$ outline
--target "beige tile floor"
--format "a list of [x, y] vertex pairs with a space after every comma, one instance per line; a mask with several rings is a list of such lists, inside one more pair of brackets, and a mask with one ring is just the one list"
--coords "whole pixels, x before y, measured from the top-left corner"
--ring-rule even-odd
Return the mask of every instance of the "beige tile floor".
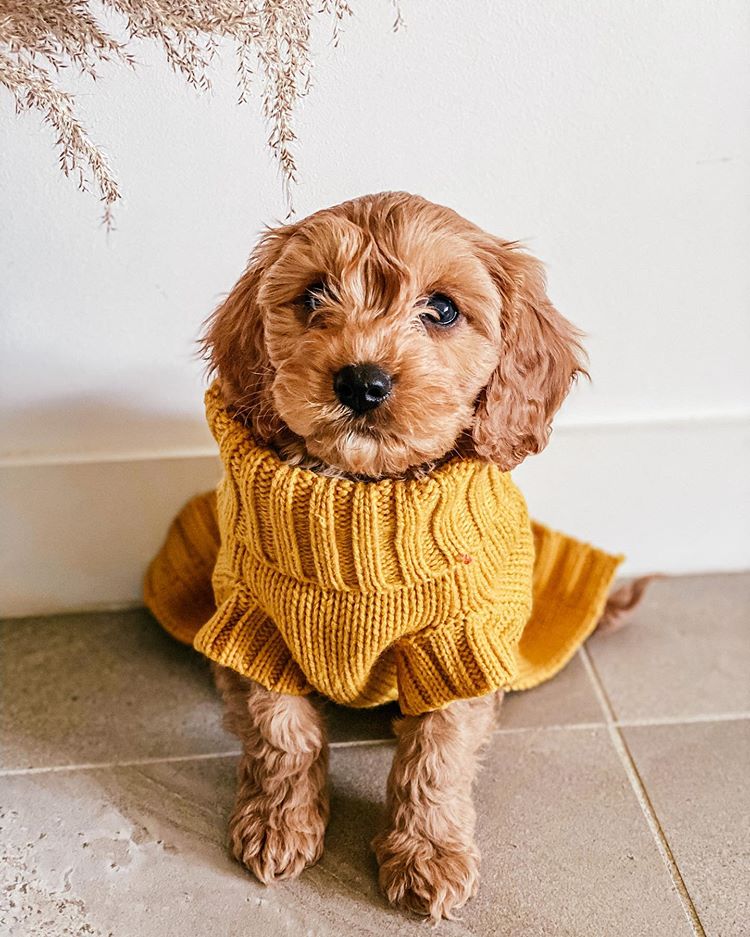
[[[0, 624], [2, 675], [0, 799], [0, 935], [38, 937], [85, 935], [92, 937], [232, 937], [403, 935], [431, 933], [426, 924], [390, 910], [379, 897], [369, 841], [381, 822], [384, 783], [392, 750], [389, 724], [394, 712], [353, 713], [330, 707], [333, 812], [323, 860], [294, 883], [262, 888], [226, 855], [225, 825], [232, 798], [236, 742], [220, 728], [220, 713], [203, 661], [162, 634], [144, 611], [10, 621]], [[750, 574], [678, 578], [656, 582], [629, 628], [594, 640], [553, 683], [508, 699], [477, 785], [478, 835], [484, 856], [482, 889], [458, 921], [439, 924], [435, 935], [674, 937], [696, 934], [736, 937], [750, 933]]]

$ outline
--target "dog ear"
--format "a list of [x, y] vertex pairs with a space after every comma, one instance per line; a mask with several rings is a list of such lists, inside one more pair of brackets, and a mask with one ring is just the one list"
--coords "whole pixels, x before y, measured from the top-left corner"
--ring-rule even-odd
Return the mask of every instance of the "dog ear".
[[209, 372], [215, 374], [220, 383], [227, 405], [249, 426], [261, 442], [270, 439], [279, 428], [279, 421], [270, 402], [270, 386], [273, 379], [273, 368], [267, 352], [262, 312], [258, 300], [259, 288], [265, 273], [279, 257], [293, 226], [287, 226], [268, 230], [253, 250], [247, 268], [226, 298], [205, 322], [202, 336], [199, 343], [202, 355], [208, 362]]
[[501, 351], [499, 364], [479, 399], [472, 429], [473, 444], [477, 455], [497, 464], [505, 471], [511, 470], [528, 455], [540, 452], [547, 444], [553, 418], [577, 375], [586, 373], [583, 363], [585, 357], [580, 341], [581, 333], [556, 310], [547, 297], [544, 273], [541, 263], [521, 249], [517, 243], [490, 238], [479, 247], [479, 253], [497, 286], [502, 300], [501, 323]]

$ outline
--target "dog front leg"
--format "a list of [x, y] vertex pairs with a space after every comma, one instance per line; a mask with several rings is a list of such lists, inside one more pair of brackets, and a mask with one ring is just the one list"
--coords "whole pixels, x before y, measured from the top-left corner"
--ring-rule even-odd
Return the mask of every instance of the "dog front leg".
[[225, 726], [242, 742], [243, 752], [238, 767], [238, 786], [235, 805], [229, 824], [231, 845], [234, 856], [264, 884], [297, 876], [306, 866], [314, 864], [322, 855], [325, 830], [329, 811], [326, 784], [328, 752], [322, 717], [308, 697], [274, 693], [228, 669], [216, 666], [214, 670], [215, 681], [225, 703]]
[[395, 906], [431, 917], [435, 921], [442, 917], [451, 918], [454, 912], [475, 894], [478, 884], [479, 854], [474, 841], [475, 813], [472, 798], [472, 786], [478, 763], [479, 752], [493, 728], [499, 695], [492, 694], [483, 698], [457, 702], [443, 709], [415, 717], [406, 717], [397, 724], [398, 745], [389, 777], [387, 797], [387, 829], [372, 841], [379, 865], [380, 885], [387, 899]]

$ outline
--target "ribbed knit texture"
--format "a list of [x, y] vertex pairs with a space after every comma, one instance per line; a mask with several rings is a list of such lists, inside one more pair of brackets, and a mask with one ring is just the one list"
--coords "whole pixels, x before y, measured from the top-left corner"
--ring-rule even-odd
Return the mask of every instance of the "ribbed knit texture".
[[[533, 536], [523, 497], [505, 472], [476, 460], [452, 460], [421, 480], [364, 482], [330, 478], [282, 463], [270, 450], [257, 446], [245, 429], [226, 412], [216, 386], [206, 394], [208, 422], [218, 443], [225, 470], [215, 500], [208, 494], [195, 499], [181, 512], [146, 577], [146, 602], [168, 631], [213, 659], [279, 692], [299, 694], [315, 690], [346, 706], [373, 706], [397, 698], [404, 713], [416, 714], [500, 688], [527, 688], [559, 671], [596, 624], [619, 559], [534, 524]], [[213, 600], [207, 583], [213, 559]]]

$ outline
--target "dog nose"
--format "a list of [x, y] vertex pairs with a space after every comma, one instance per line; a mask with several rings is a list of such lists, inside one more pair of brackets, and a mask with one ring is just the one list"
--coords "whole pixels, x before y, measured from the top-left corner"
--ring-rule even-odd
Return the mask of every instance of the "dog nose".
[[392, 388], [392, 378], [377, 365], [370, 363], [360, 363], [355, 365], [347, 365], [337, 372], [334, 378], [334, 389], [337, 397], [341, 403], [359, 415], [376, 408], [386, 399]]

